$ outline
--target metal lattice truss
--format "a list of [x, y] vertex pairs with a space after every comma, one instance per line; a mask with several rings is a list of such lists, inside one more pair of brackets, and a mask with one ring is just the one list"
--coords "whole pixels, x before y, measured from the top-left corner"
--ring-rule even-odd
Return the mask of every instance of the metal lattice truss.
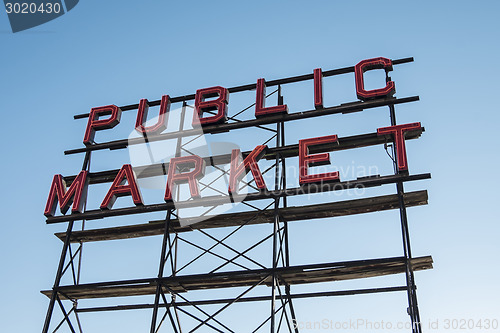
[[[421, 332], [413, 271], [432, 268], [431, 256], [415, 258], [411, 257], [406, 207], [427, 204], [427, 191], [404, 192], [403, 182], [430, 178], [430, 174], [410, 175], [397, 173], [385, 176], [375, 175], [357, 180], [287, 189], [286, 178], [286, 158], [299, 155], [297, 145], [285, 145], [285, 121], [277, 122], [275, 129], [266, 127], [264, 123], [251, 125], [272, 134], [263, 144], [276, 143], [265, 154], [264, 159], [274, 162], [262, 172], [269, 175], [274, 173], [274, 190], [261, 191], [253, 184], [254, 180], [242, 181], [240, 190], [247, 188], [255, 191], [245, 195], [240, 201], [248, 210], [210, 215], [229, 195], [212, 185], [219, 179], [229, 174], [221, 165], [229, 161], [230, 155], [205, 157], [207, 164], [221, 173], [210, 182], [200, 182], [200, 191], [215, 191], [218, 195], [171, 204], [163, 204], [106, 211], [87, 211], [80, 217], [66, 216], [49, 218], [47, 223], [68, 222], [67, 232], [55, 234], [64, 242], [53, 290], [41, 291], [51, 299], [43, 332], [56, 332], [65, 326], [71, 332], [84, 332], [79, 314], [92, 312], [152, 309], [150, 332], [241, 332], [220, 318], [238, 303], [268, 303], [269, 314], [255, 321], [254, 327], [245, 327], [247, 332], [299, 332], [294, 305], [294, 299], [403, 291], [408, 293], [408, 309], [414, 333]], [[288, 226], [289, 222], [358, 214], [399, 208], [401, 219], [404, 255], [398, 257], [294, 266], [290, 264]], [[83, 245], [87, 242], [143, 237], [157, 235], [163, 236], [158, 275], [153, 278], [92, 283], [81, 283], [80, 279]], [[303, 206], [288, 206], [287, 198], [292, 196], [361, 187], [372, 187], [396, 183], [397, 194]], [[296, 293], [292, 292], [293, 285], [298, 285], [366, 278], [401, 273], [406, 275], [406, 285], [377, 288]], [[167, 214], [163, 220], [142, 224], [85, 230], [85, 221], [110, 216], [132, 214], [164, 210]], [[372, 133], [339, 139], [338, 145], [325, 148], [340, 150], [388, 143], [388, 139]], [[154, 295], [154, 302], [103, 306], [81, 307], [80, 300], [135, 296]], [[235, 244], [231, 242], [235, 235], [245, 233], [249, 225], [265, 225], [267, 231], [251, 244]], [[197, 205], [208, 207], [201, 215], [203, 219], [184, 225], [180, 224], [179, 211]], [[90, 184], [111, 182], [119, 170], [91, 173]], [[165, 176], [168, 165], [161, 163], [140, 171], [141, 177]], [[69, 151], [75, 153], [85, 151], [83, 170], [90, 170], [90, 158], [92, 150], [109, 148], [110, 144], [97, 144], [86, 149]], [[395, 124], [394, 104], [415, 100], [392, 98], [374, 102], [374, 106], [387, 105], [391, 113], [391, 121]], [[226, 290], [234, 296], [201, 298], [196, 292], [208, 290]], [[208, 256], [218, 262], [201, 273], [189, 273], [190, 268], [201, 262], [205, 263]], [[185, 140], [179, 136], [176, 155], [193, 154], [187, 147], [197, 136]], [[251, 252], [261, 247], [272, 250], [267, 261], [253, 256]], [[250, 105], [229, 118], [229, 125], [245, 122], [236, 118], [254, 105]], [[180, 247], [188, 247], [199, 252], [188, 259], [183, 254]], [[59, 309], [63, 318], [50, 326], [55, 307]], [[371, 101], [362, 106], [352, 104], [346, 107], [359, 111], [370, 107]], [[407, 132], [406, 140], [418, 138], [422, 131]], [[277, 89], [267, 96], [278, 94], [278, 105], [283, 103], [279, 84]], [[61, 285], [62, 277], [70, 275], [72, 284]], [[73, 230], [76, 219], [83, 220], [81, 230]], [[189, 238], [194, 234], [206, 242], [195, 242]], [[69, 184], [76, 176], [69, 176], [64, 178]], [[183, 102], [182, 117], [188, 105]]]

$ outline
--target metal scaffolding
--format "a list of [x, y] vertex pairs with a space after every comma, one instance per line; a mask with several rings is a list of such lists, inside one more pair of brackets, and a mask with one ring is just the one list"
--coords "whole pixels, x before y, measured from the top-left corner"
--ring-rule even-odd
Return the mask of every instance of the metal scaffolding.
[[[299, 332], [294, 299], [405, 291], [408, 297], [408, 311], [413, 333], [421, 332], [414, 271], [433, 268], [431, 256], [412, 258], [406, 208], [427, 204], [427, 191], [404, 192], [403, 182], [430, 179], [429, 173], [412, 175], [399, 171], [395, 164], [393, 175], [373, 175], [348, 181], [287, 188], [286, 159], [298, 156], [298, 145], [287, 145], [285, 141], [285, 124], [290, 121], [338, 113], [356, 112], [383, 106], [388, 106], [391, 125], [396, 125], [395, 105], [419, 100], [417, 96], [404, 98], [386, 98], [363, 102], [355, 102], [327, 108], [247, 120], [237, 120], [238, 115], [253, 105], [230, 117], [227, 124], [208, 126], [202, 131], [213, 134], [246, 127], [256, 127], [272, 134], [264, 144], [275, 144], [268, 148], [263, 158], [274, 163], [262, 173], [274, 173], [274, 190], [258, 190], [252, 181], [242, 181], [242, 186], [257, 190], [244, 195], [221, 193], [199, 199], [107, 210], [86, 210], [82, 213], [47, 218], [47, 223], [68, 223], [66, 232], [56, 234], [63, 244], [53, 288], [41, 292], [51, 298], [42, 332], [56, 332], [64, 326], [72, 332], [84, 332], [79, 313], [150, 309], [152, 313], [149, 332], [193, 332], [197, 331], [236, 332], [228, 323], [220, 319], [220, 314], [237, 303], [267, 303], [269, 307], [268, 317], [256, 322], [250, 332]], [[396, 257], [302, 265], [290, 265], [289, 222], [366, 213], [398, 209], [400, 214], [403, 254]], [[144, 237], [162, 234], [162, 244], [157, 277], [81, 284], [80, 277], [84, 242], [91, 242]], [[405, 274], [406, 285], [373, 288], [299, 293], [292, 291], [292, 286], [382, 276], [391, 274]], [[334, 202], [288, 206], [287, 197], [316, 193], [382, 186], [396, 184], [396, 193], [392, 194]], [[112, 182], [119, 170], [90, 172], [91, 153], [96, 150], [125, 148], [142, 141], [131, 139], [101, 143], [66, 151], [67, 154], [85, 153], [82, 170], [89, 170], [90, 184]], [[142, 224], [86, 230], [85, 222], [89, 220], [159, 211], [166, 212], [163, 220]], [[349, 149], [377, 145], [391, 144], [391, 139], [374, 133], [339, 138], [336, 145], [326, 144], [311, 149], [320, 151]], [[256, 242], [239, 249], [227, 241], [233, 234], [244, 232], [249, 225], [266, 225], [271, 230]], [[132, 300], [130, 304], [81, 307], [79, 300], [137, 296], [150, 295], [155, 298], [153, 303], [139, 303]], [[176, 156], [191, 153], [182, 139], [196, 134], [192, 129], [174, 131], [148, 138], [146, 142], [177, 138]], [[207, 207], [204, 220], [186, 226], [181, 224], [179, 210], [196, 206]], [[229, 288], [237, 292], [235, 297], [215, 297], [207, 299], [190, 299], [185, 292]], [[207, 215], [229, 196], [246, 206], [247, 211]], [[281, 85], [313, 79], [313, 74], [299, 76], [266, 82], [277, 88], [266, 97], [277, 94], [278, 105], [283, 105]], [[224, 262], [202, 273], [184, 273], [196, 263], [204, 260], [208, 254]], [[266, 242], [272, 242], [271, 265], [252, 257], [250, 252]], [[232, 156], [226, 154], [204, 158], [207, 164], [221, 172], [221, 178], [228, 173], [220, 166], [229, 162]], [[159, 163], [141, 171], [141, 178], [167, 174], [168, 163]], [[182, 265], [178, 259], [184, 255], [179, 249], [179, 243], [196, 249], [202, 252]], [[181, 124], [183, 124], [188, 101], [194, 99], [194, 94], [171, 98], [172, 102], [182, 102]], [[205, 247], [192, 241], [187, 235], [197, 233], [216, 243]], [[353, 66], [324, 72], [324, 77], [354, 72]], [[229, 88], [230, 93], [255, 89], [255, 84]], [[406, 140], [419, 138], [423, 130], [406, 132]], [[212, 182], [200, 182], [201, 188], [218, 192]], [[62, 321], [55, 322], [52, 315], [57, 306], [62, 313]], [[228, 228], [225, 236], [214, 236], [210, 230]], [[255, 291], [265, 285], [270, 289], [267, 294], [255, 295]], [[73, 284], [61, 285], [62, 277], [70, 274]], [[183, 324], [183, 318], [189, 318], [196, 324], [188, 329]], [[412, 57], [392, 61], [396, 64], [412, 62]], [[223, 256], [213, 250], [221, 246], [229, 253]], [[138, 109], [138, 104], [121, 107], [123, 111]], [[216, 311], [207, 311], [205, 305], [220, 305]], [[63, 178], [69, 185], [77, 176], [68, 176]], [[82, 230], [74, 230], [76, 221], [82, 221]], [[266, 201], [264, 208], [252, 203]], [[89, 114], [81, 114], [74, 119], [86, 118]], [[236, 266], [237, 270], [228, 270], [229, 265]], [[152, 101], [150, 106], [159, 105], [159, 101]], [[396, 152], [393, 148], [392, 157], [396, 161]], [[275, 123], [275, 129], [264, 126]]]

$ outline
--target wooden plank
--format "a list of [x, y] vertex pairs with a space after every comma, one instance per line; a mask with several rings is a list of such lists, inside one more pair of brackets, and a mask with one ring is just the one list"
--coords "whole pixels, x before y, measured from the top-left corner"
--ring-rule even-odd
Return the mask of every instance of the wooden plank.
[[[385, 195], [368, 198], [357, 199], [321, 204], [296, 207], [289, 207], [280, 209], [280, 214], [285, 221], [296, 221], [343, 216], [394, 209], [399, 208], [398, 195]], [[136, 225], [78, 231], [72, 232], [71, 243], [126, 239], [164, 234], [165, 221], [153, 221], [149, 223]], [[238, 226], [248, 221], [248, 225], [268, 223], [274, 223], [274, 210], [267, 210], [260, 213], [253, 211], [210, 216], [206, 220], [196, 223], [193, 218], [189, 227], [182, 227], [177, 219], [172, 220], [173, 232], [183, 232], [198, 229], [218, 228], [223, 227]], [[407, 207], [427, 204], [428, 196], [426, 190], [410, 192], [404, 194], [405, 203]], [[66, 232], [54, 234], [64, 242]]]
[[[405, 273], [405, 260], [401, 257], [390, 258], [310, 265], [294, 266], [278, 268], [277, 273], [280, 283], [286, 283], [291, 285], [340, 281]], [[178, 292], [219, 288], [247, 287], [255, 285], [261, 281], [269, 287], [272, 283], [272, 269], [258, 269], [260, 270], [237, 271], [208, 274], [200, 274], [185, 276], [179, 276], [162, 278], [162, 285], [166, 286], [165, 293], [168, 289]], [[143, 279], [122, 282], [118, 281], [104, 283], [75, 285], [71, 286], [62, 286], [57, 289], [61, 298], [72, 299], [106, 298], [111, 297], [120, 297], [155, 294], [156, 288], [156, 279]], [[414, 271], [432, 269], [433, 260], [431, 256], [412, 258], [411, 264]], [[46, 290], [41, 293], [49, 297], [52, 291]]]

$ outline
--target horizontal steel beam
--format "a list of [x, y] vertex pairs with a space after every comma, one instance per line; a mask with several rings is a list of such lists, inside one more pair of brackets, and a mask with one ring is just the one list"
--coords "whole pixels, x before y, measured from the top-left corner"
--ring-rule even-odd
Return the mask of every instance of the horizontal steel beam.
[[[311, 154], [319, 152], [335, 151], [358, 148], [376, 145], [393, 142], [392, 136], [381, 136], [376, 133], [369, 133], [364, 134], [337, 138], [339, 142], [312, 146], [308, 150]], [[169, 163], [163, 163], [144, 166], [133, 167], [135, 172], [139, 178], [145, 178], [166, 175], [169, 167]], [[267, 160], [275, 160], [278, 153], [282, 158], [296, 157], [299, 153], [299, 144], [294, 144], [275, 148], [268, 148], [263, 158]], [[95, 184], [112, 182], [118, 173], [120, 169], [109, 170], [89, 173], [90, 184]], [[216, 156], [204, 157], [206, 165], [218, 165], [230, 163], [231, 153]], [[423, 128], [419, 130], [409, 131], [405, 133], [405, 140], [418, 139], [425, 129]], [[76, 175], [72, 175], [64, 177], [65, 182], [69, 186], [76, 177]], [[243, 157], [246, 157], [251, 151], [242, 152]]]
[[[266, 86], [268, 87], [304, 81], [313, 79], [313, 72], [308, 74], [300, 75], [286, 78], [266, 81]], [[323, 71], [321, 76], [327, 77], [355, 72], [354, 71], [354, 66], [347, 67]], [[254, 83], [227, 88], [230, 93], [246, 91], [256, 89], [256, 83]], [[171, 97], [170, 99], [172, 103], [181, 102], [195, 99], [195, 94], [190, 94], [181, 96]], [[399, 59], [392, 60], [392, 64], [395, 65], [407, 63], [415, 61], [413, 57], [408, 57]], [[132, 104], [120, 107], [121, 111], [126, 111], [138, 109], [139, 104]], [[89, 117], [89, 113], [82, 114], [74, 115], [74, 119], [83, 119]], [[149, 106], [156, 106], [160, 105], [161, 100], [149, 101]]]
[[[385, 106], [418, 101], [419, 96], [413, 96], [404, 98], [392, 98], [394, 97], [373, 100], [364, 102], [359, 101], [321, 109], [317, 109], [287, 114], [279, 114], [248, 120], [215, 125], [211, 125], [203, 127], [203, 134], [212, 134], [230, 131], [231, 130], [284, 122], [334, 114], [358, 112], [363, 110]], [[144, 144], [144, 137], [137, 137], [139, 138], [124, 139], [101, 143], [97, 143], [86, 147], [69, 150], [63, 152], [67, 155], [91, 151], [109, 149], [121, 149], [126, 148], [130, 145]], [[147, 137], [148, 142], [152, 142], [183, 137], [195, 136], [200, 134], [201, 129], [190, 129], [186, 130], [166, 133]]]
[[[293, 294], [282, 296], [285, 298], [298, 299], [322, 297], [359, 295], [366, 294], [404, 291], [408, 290], [406, 286], [395, 286], [393, 287], [386, 287], [363, 289], [317, 292]], [[228, 298], [224, 299], [202, 300], [186, 302], [174, 302], [173, 304], [177, 307], [195, 306], [219, 304], [226, 304], [232, 302], [237, 303], [252, 302], [267, 301], [272, 300], [272, 296], [256, 296], [254, 297], [245, 297], [237, 299]], [[150, 309], [154, 307], [154, 304], [135, 304], [131, 305], [124, 305], [100, 307], [84, 308], [79, 308], [74, 311], [79, 313], [129, 310]], [[165, 307], [171, 305], [160, 304], [160, 307]]]

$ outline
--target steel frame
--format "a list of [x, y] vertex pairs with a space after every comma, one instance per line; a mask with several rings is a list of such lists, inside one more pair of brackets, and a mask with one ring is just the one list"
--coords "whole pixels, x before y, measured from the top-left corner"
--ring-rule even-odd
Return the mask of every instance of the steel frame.
[[[42, 332], [49, 333], [55, 305], [59, 305], [63, 318], [51, 332], [56, 332], [66, 323], [71, 332], [83, 332], [78, 313], [140, 309], [152, 309], [150, 332], [155, 333], [167, 325], [174, 332], [187, 332], [181, 325], [181, 313], [199, 323], [188, 332], [197, 331], [203, 327], [219, 332], [235, 332], [217, 317], [236, 302], [270, 302], [269, 316], [259, 323], [252, 332], [257, 332], [267, 325], [271, 333], [285, 331], [298, 333], [300, 329], [294, 324], [297, 319], [293, 303], [294, 299], [316, 297], [406, 291], [408, 298], [408, 309], [413, 333], [422, 332], [418, 307], [403, 183], [409, 180], [430, 178], [428, 174], [412, 176], [399, 172], [394, 163], [394, 177], [379, 177], [341, 184], [338, 190], [360, 186], [375, 186], [392, 183], [396, 183], [403, 247], [403, 257], [380, 259], [382, 262], [389, 259], [404, 262], [405, 286], [337, 291], [327, 291], [311, 293], [292, 293], [291, 287], [281, 274], [283, 268], [290, 268], [288, 222], [280, 212], [288, 207], [287, 196], [310, 192], [308, 188], [288, 189], [286, 182], [286, 160], [288, 148], [285, 141], [285, 122], [325, 114], [360, 111], [369, 108], [388, 105], [391, 125], [396, 125], [395, 104], [416, 101], [418, 97], [402, 99], [388, 99], [369, 102], [360, 102], [319, 110], [308, 111], [295, 115], [282, 116], [267, 120], [238, 121], [236, 117], [252, 105], [230, 118], [233, 122], [220, 126], [229, 129], [254, 126], [273, 133], [267, 143], [275, 139], [275, 145], [269, 158], [274, 158], [274, 164], [263, 173], [271, 172], [274, 168], [274, 191], [260, 192], [241, 202], [254, 210], [255, 214], [222, 238], [217, 238], [201, 228], [196, 230], [216, 243], [210, 247], [204, 248], [188, 240], [175, 229], [172, 222], [178, 208], [168, 204], [161, 204], [146, 211], [162, 210], [166, 212], [160, 260], [157, 277], [149, 282], [155, 285], [154, 304], [135, 304], [86, 308], [78, 308], [78, 300], [66, 295], [61, 284], [62, 277], [70, 271], [74, 287], [79, 285], [84, 241], [71, 242], [75, 220], [82, 220], [82, 232], [86, 220], [122, 214], [119, 209], [101, 214], [87, 211], [80, 216], [68, 216], [49, 218], [47, 223], [68, 222], [58, 267]], [[173, 289], [166, 282], [166, 278], [177, 277], [182, 270], [209, 254], [220, 258], [225, 262], [211, 270], [209, 274], [221, 272], [229, 264], [237, 265], [243, 272], [253, 270], [235, 260], [243, 258], [266, 272], [262, 278], [248, 286], [237, 297], [202, 300], [189, 300], [181, 291]], [[250, 223], [255, 218], [271, 208], [273, 212], [272, 232], [244, 250], [237, 249], [226, 243], [227, 239]], [[68, 154], [86, 152], [82, 169], [90, 172], [91, 154], [93, 150], [126, 148], [127, 144], [120, 140], [64, 152]], [[247, 253], [267, 240], [272, 241], [272, 263], [270, 268], [251, 258]], [[202, 253], [183, 266], [178, 267], [178, 246], [180, 242], [201, 249]], [[283, 104], [281, 84], [313, 79], [311, 74], [279, 80], [269, 81], [267, 86], [277, 86], [276, 90], [267, 96], [277, 93], [279, 106]], [[181, 156], [182, 151], [190, 153], [182, 142], [182, 138], [190, 134], [189, 130], [183, 132], [181, 127], [179, 132], [162, 135], [159, 139], [177, 137], [176, 156]], [[270, 296], [245, 296], [263, 283], [271, 287]], [[181, 119], [184, 119], [187, 101], [194, 99], [194, 94], [171, 98], [183, 102]], [[271, 198], [271, 203], [262, 210], [247, 201]], [[328, 76], [352, 72], [353, 66], [325, 72], [323, 76]], [[233, 257], [224, 257], [212, 251], [218, 245], [234, 253]], [[94, 183], [110, 181], [117, 170], [94, 175], [102, 180]], [[212, 313], [205, 311], [202, 305], [222, 304], [220, 308]], [[230, 92], [249, 90], [256, 87], [252, 84], [231, 88]], [[207, 209], [206, 214], [219, 204], [217, 200], [208, 200], [206, 204], [213, 207]], [[200, 183], [203, 189], [215, 190], [211, 183]], [[410, 62], [412, 58], [394, 60], [394, 64]], [[222, 128], [208, 128], [208, 133], [218, 133]], [[137, 105], [121, 107], [123, 111], [136, 109]], [[262, 126], [276, 122], [276, 130]], [[71, 307], [68, 312], [63, 300], [69, 300]], [[76, 115], [74, 119], [85, 118], [89, 114]], [[396, 161], [396, 152], [393, 148], [392, 157]], [[253, 187], [251, 181], [242, 185]], [[119, 285], [119, 281], [108, 283]], [[78, 325], [74, 326], [71, 316]], [[70, 183], [73, 177], [66, 177]], [[315, 191], [330, 190], [320, 188]], [[150, 105], [156, 105], [154, 100]], [[76, 246], [76, 252], [71, 246]], [[215, 161], [211, 166], [216, 167]]]

